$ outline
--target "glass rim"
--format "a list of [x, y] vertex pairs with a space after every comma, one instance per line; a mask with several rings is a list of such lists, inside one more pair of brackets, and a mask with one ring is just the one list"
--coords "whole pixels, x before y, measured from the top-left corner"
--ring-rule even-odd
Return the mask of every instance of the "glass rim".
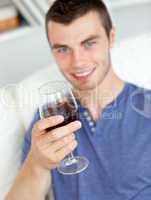
[[[68, 93], [68, 91], [71, 92], [72, 90], [68, 82], [66, 81], [62, 81], [63, 80], [59, 81], [49, 81], [43, 84], [39, 87], [38, 86], [38, 91], [40, 95], [50, 95], [55, 93], [62, 92], [63, 90]], [[52, 87], [53, 85], [57, 87], [54, 88]]]

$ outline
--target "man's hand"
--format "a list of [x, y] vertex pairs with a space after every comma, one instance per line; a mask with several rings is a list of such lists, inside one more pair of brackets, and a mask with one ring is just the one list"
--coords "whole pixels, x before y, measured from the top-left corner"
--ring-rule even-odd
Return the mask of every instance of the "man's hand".
[[64, 157], [70, 153], [75, 149], [77, 145], [77, 140], [76, 142], [74, 132], [81, 128], [81, 124], [79, 121], [75, 121], [61, 127], [53, 129], [50, 131], [47, 129], [55, 126], [63, 122], [64, 119], [63, 116], [51, 116], [53, 117], [46, 118], [39, 121], [34, 125], [32, 132], [32, 143], [30, 153], [30, 160], [32, 157], [32, 163], [37, 166], [43, 169], [49, 170], [55, 168], [59, 165], [60, 161], [64, 159]]
[[22, 199], [23, 196], [25, 200], [32, 199], [40, 200], [44, 199], [48, 193], [51, 182], [50, 170], [57, 167], [62, 159], [67, 155], [74, 150], [77, 145], [77, 141], [75, 139], [74, 132], [80, 128], [82, 124], [78, 121], [72, 122], [70, 124], [57, 128], [48, 131], [48, 128], [53, 127], [63, 122], [64, 118], [60, 116], [55, 116], [38, 121], [34, 126], [32, 132], [32, 142], [30, 151], [23, 165], [21, 170], [14, 183], [14, 184], [9, 192], [6, 197], [7, 200], [11, 200]]

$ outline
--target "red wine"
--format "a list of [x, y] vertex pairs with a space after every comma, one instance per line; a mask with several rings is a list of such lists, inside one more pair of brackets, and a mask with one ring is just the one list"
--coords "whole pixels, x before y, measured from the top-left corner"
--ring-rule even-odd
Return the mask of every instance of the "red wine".
[[56, 128], [66, 125], [69, 123], [79, 119], [79, 116], [77, 110], [74, 106], [74, 105], [67, 101], [59, 103], [58, 103], [54, 105], [55, 104], [52, 104], [44, 105], [42, 110], [42, 114], [44, 118], [45, 118], [56, 115], [62, 115], [64, 117], [64, 121], [61, 123], [53, 127], [46, 129], [49, 131]]

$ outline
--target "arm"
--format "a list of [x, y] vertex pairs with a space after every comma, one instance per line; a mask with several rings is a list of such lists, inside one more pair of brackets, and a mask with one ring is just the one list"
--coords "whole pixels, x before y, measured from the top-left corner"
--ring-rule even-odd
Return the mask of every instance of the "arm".
[[32, 199], [40, 200], [44, 200], [48, 192], [51, 183], [50, 170], [51, 170], [57, 167], [62, 159], [76, 148], [77, 144], [75, 137], [73, 133], [81, 127], [81, 124], [78, 122], [71, 122], [70, 124], [48, 131], [48, 128], [55, 126], [58, 124], [63, 122], [63, 117], [55, 116], [38, 121], [34, 126], [32, 130], [31, 147], [27, 157], [18, 176], [17, 177], [10, 191], [7, 195], [6, 200], [20, 200], [18, 199], [27, 200], [34, 200]]
[[20, 200], [18, 199], [27, 200], [34, 200], [32, 199], [40, 200], [44, 200], [48, 192], [50, 185], [51, 181], [50, 172], [49, 170], [45, 170], [35, 165], [32, 159], [31, 153], [30, 152], [26, 160], [23, 165], [21, 170], [14, 183], [13, 187], [12, 187], [10, 192], [7, 195], [6, 200]]

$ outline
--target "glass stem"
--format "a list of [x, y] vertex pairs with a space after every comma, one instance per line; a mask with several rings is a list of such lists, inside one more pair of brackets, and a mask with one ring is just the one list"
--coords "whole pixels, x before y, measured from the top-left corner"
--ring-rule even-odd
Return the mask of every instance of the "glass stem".
[[73, 156], [73, 152], [71, 152], [69, 156], [69, 157], [71, 160], [75, 159], [74, 154]]

